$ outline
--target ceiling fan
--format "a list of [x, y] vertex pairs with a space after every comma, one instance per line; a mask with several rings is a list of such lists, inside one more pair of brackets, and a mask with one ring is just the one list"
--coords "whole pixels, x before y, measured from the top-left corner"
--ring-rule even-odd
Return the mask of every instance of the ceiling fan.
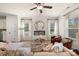
[[43, 8], [52, 9], [52, 6], [45, 6], [44, 3], [33, 3], [37, 6], [30, 9], [31, 11], [35, 9], [37, 9], [41, 12], [40, 13], [44, 12], [42, 10]]

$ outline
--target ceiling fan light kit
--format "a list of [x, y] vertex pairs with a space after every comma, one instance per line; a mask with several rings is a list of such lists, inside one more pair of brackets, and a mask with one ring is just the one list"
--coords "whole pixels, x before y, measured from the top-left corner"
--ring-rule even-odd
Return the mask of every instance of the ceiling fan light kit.
[[42, 6], [37, 6], [37, 10], [38, 8], [39, 10], [43, 8]]
[[37, 9], [41, 12], [39, 13], [42, 13], [42, 9], [44, 8], [48, 9], [52, 9], [52, 6], [45, 6], [44, 3], [34, 3], [36, 6], [37, 4], [37, 6], [30, 9], [31, 11], [35, 9]]

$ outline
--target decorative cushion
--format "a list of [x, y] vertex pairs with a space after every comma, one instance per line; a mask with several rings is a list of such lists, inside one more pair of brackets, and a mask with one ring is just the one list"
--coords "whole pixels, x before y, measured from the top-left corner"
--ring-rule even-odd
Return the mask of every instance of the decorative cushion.
[[0, 48], [0, 56], [21, 56], [22, 54], [23, 53], [19, 50], [8, 50], [5, 48]]
[[68, 48], [68, 49], [72, 49], [72, 43], [73, 43], [72, 39], [68, 38], [64, 38], [62, 41], [64, 46]]
[[0, 42], [0, 48], [4, 48], [3, 47], [5, 48], [9, 45], [6, 43]]
[[47, 46], [43, 48], [43, 51], [50, 51], [53, 44], [48, 44]]
[[51, 43], [55, 44], [53, 43], [58, 42], [60, 43], [62, 40], [62, 38], [59, 34], [58, 36], [55, 36], [51, 37]]
[[62, 52], [64, 50], [63, 45], [62, 43], [55, 42], [55, 43], [52, 47], [52, 49], [56, 52]]

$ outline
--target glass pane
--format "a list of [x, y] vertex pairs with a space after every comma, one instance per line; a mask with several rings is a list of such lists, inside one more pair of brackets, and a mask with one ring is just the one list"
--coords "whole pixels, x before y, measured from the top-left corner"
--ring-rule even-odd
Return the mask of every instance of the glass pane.
[[53, 34], [54, 32], [54, 28], [55, 24], [54, 23], [50, 23], [50, 34]]
[[71, 18], [70, 20], [69, 18], [68, 25], [69, 23], [69, 28], [74, 28], [78, 29], [78, 18]]
[[29, 24], [25, 24], [24, 26], [24, 30], [25, 32], [29, 31]]
[[4, 41], [3, 40], [3, 34], [1, 30], [0, 35], [0, 42]]
[[78, 29], [68, 29], [69, 33], [68, 32], [69, 36], [69, 37], [76, 38], [76, 34], [78, 31]]
[[76, 34], [78, 31], [78, 17], [72, 17], [74, 18], [70, 18], [68, 21], [68, 27], [69, 27], [68, 31], [69, 37], [76, 38]]

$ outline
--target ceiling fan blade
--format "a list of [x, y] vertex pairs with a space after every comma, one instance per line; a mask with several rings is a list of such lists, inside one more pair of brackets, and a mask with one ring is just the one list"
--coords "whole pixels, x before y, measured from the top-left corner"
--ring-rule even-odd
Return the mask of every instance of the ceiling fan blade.
[[43, 6], [43, 8], [47, 8], [51, 9], [53, 7], [51, 6]]
[[40, 3], [33, 3], [37, 5], [40, 4], [42, 3]]
[[42, 13], [42, 10], [40, 10], [40, 13]]
[[38, 5], [38, 3], [33, 3], [36, 5]]
[[33, 10], [37, 8], [38, 7], [34, 7], [34, 8], [29, 9], [32, 10]]

